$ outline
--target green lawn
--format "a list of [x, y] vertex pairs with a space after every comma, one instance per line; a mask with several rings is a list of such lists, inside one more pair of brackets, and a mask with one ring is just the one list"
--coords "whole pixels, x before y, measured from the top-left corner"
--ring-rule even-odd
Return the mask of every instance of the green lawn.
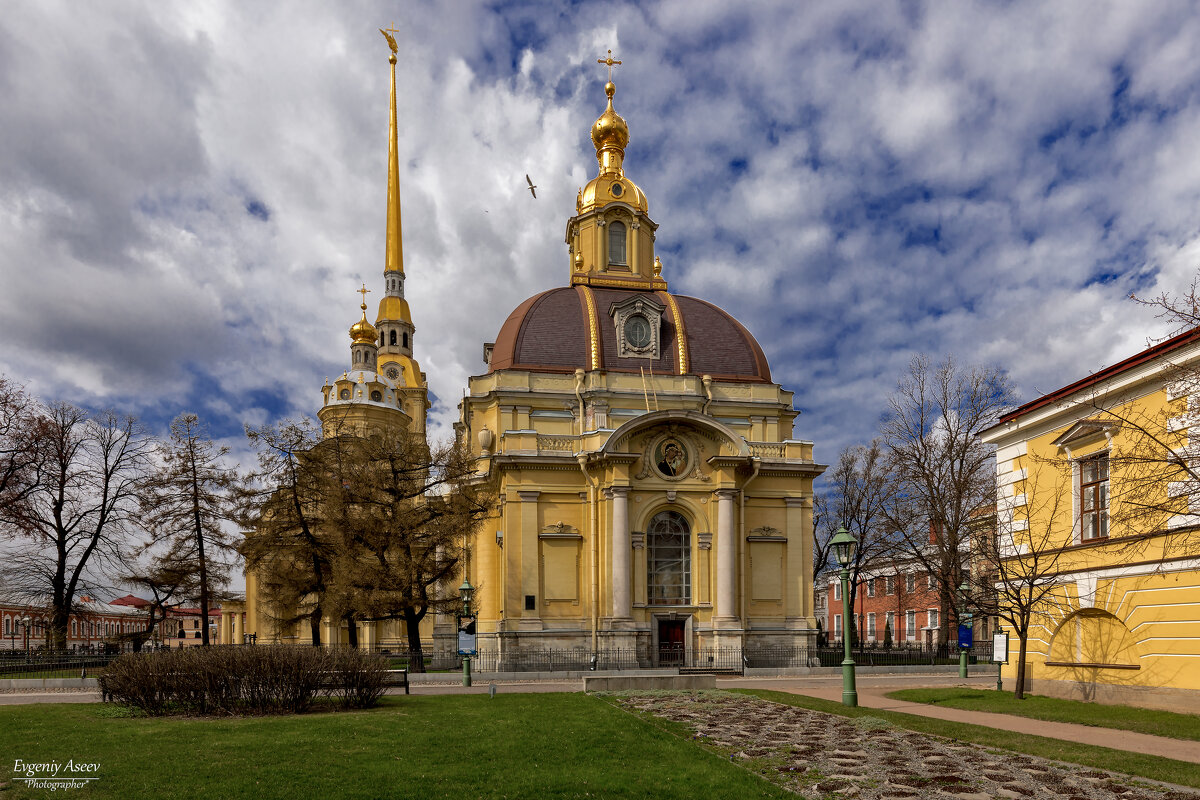
[[912, 689], [889, 693], [889, 697], [905, 701], [947, 706], [960, 709], [1008, 714], [1049, 721], [1065, 722], [1130, 731], [1173, 738], [1200, 741], [1200, 715], [1186, 714], [1116, 705], [1107, 705], [1029, 695], [1023, 700], [1016, 700], [1011, 692], [962, 688], [942, 689]]
[[234, 719], [122, 718], [119, 707], [88, 704], [53, 704], [0, 707], [1, 754], [0, 781], [12, 783], [0, 792], [6, 798], [47, 797], [50, 793], [12, 780], [14, 760], [99, 762], [100, 779], [70, 795], [83, 798], [239, 798], [295, 800], [302, 797], [373, 798], [625, 798], [790, 797], [788, 793], [688, 740], [623, 711], [598, 698], [581, 694], [503, 694], [387, 697], [380, 708], [368, 711]]
[[1200, 788], [1200, 765], [1188, 762], [994, 729], [976, 725], [946, 721], [878, 709], [849, 708], [837, 702], [769, 690], [735, 689], [734, 691], [754, 695], [771, 701], [849, 717], [876, 717], [908, 730], [937, 735], [982, 745], [991, 749], [1007, 750], [1186, 786]]

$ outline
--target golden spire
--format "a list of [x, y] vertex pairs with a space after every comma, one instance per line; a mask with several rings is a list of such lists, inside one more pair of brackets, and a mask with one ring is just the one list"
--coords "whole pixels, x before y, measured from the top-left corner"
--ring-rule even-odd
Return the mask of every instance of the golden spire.
[[612, 58], [612, 51], [608, 50], [608, 58], [597, 59], [597, 63], [608, 66], [609, 79], [604, 88], [608, 100], [606, 109], [592, 126], [591, 136], [596, 149], [601, 174], [623, 174], [622, 165], [624, 150], [629, 140], [629, 133], [627, 123], [613, 108], [613, 97], [615, 93], [615, 85], [611, 79], [613, 65], [621, 65], [621, 61]]
[[387, 212], [385, 272], [392, 271], [403, 273], [402, 231], [399, 185], [396, 89], [396, 67], [398, 46], [392, 34], [400, 32], [394, 28], [380, 29], [387, 41], [390, 49], [389, 62], [391, 66], [391, 78], [387, 191]]

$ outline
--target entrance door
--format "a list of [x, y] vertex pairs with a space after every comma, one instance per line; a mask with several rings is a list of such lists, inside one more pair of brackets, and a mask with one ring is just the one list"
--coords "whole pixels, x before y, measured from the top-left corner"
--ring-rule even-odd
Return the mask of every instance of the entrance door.
[[684, 636], [685, 622], [681, 620], [673, 620], [659, 619], [658, 624], [658, 666], [681, 666], [684, 662]]

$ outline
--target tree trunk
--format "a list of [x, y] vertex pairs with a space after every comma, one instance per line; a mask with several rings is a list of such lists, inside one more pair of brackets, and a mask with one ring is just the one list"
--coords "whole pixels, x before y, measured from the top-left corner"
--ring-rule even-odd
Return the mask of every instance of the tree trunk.
[[346, 615], [345, 619], [347, 623], [348, 633], [348, 645], [353, 649], [358, 649], [358, 633], [355, 619], [350, 615]]
[[49, 628], [47, 632], [47, 643], [51, 650], [60, 651], [66, 651], [67, 633], [69, 622], [69, 609], [65, 606], [58, 606], [53, 609]]
[[311, 643], [313, 647], [320, 647], [322, 643], [321, 638], [320, 626], [322, 618], [322, 612], [320, 606], [317, 606], [310, 616]]
[[408, 640], [410, 656], [409, 668], [411, 672], [423, 674], [426, 670], [421, 645], [421, 641], [419, 629], [420, 617], [413, 613], [406, 611], [404, 615]]
[[1018, 631], [1019, 641], [1019, 653], [1017, 663], [1016, 687], [1014, 691], [1014, 696], [1016, 700], [1024, 700], [1024, 680], [1026, 664], [1027, 648], [1027, 630]]

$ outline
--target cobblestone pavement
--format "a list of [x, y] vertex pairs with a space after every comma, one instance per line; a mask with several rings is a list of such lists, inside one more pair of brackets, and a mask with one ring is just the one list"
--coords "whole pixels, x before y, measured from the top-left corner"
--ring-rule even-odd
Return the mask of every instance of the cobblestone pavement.
[[1167, 788], [1113, 773], [1082, 767], [1067, 767], [1056, 762], [907, 731], [878, 718], [862, 717], [851, 719], [768, 702], [759, 698], [715, 692], [637, 694], [617, 696], [625, 707], [686, 724], [696, 738], [804, 797], [851, 797], [863, 800], [946, 798], [952, 800], [991, 800], [998, 798], [1017, 800], [1200, 800], [1200, 794]]

